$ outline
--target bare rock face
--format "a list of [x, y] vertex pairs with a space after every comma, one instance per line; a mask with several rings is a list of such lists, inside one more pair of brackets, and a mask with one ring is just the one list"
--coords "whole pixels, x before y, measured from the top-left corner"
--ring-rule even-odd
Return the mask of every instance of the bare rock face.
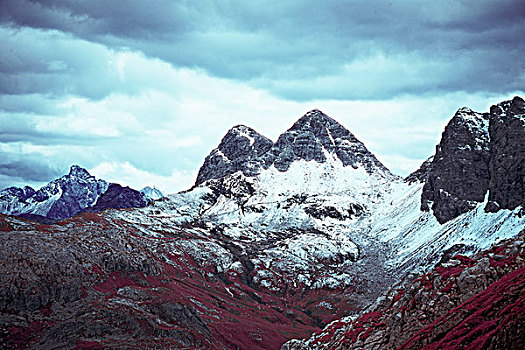
[[263, 157], [264, 167], [268, 168], [273, 164], [278, 171], [286, 171], [295, 160], [303, 159], [307, 161], [314, 160], [319, 163], [326, 162], [326, 153], [333, 154], [342, 162], [343, 166], [351, 166], [355, 168], [362, 166], [370, 173], [380, 173], [391, 175], [390, 171], [382, 164], [376, 158], [352, 133], [336, 121], [319, 110], [315, 109], [307, 113], [302, 117], [287, 131], [281, 135], [273, 146]]
[[[512, 99], [492, 106], [489, 113], [480, 114], [467, 108], [460, 109], [446, 127], [429, 168], [422, 194], [421, 209], [427, 211], [431, 209], [439, 222], [444, 223], [472, 209], [478, 204], [484, 201], [488, 191], [488, 202], [484, 210], [488, 212], [496, 212], [501, 209], [513, 209], [525, 203], [525, 129], [525, 101], [517, 96]], [[406, 181], [416, 181], [419, 174], [416, 172], [407, 177]]]
[[456, 113], [443, 132], [441, 141], [436, 147], [436, 152], [423, 189], [421, 209], [428, 211], [431, 207], [438, 221], [444, 223], [474, 208], [479, 202], [483, 202], [489, 183], [489, 133], [488, 129], [489, 123], [489, 114], [481, 114], [466, 108], [461, 108]]
[[490, 119], [489, 132], [491, 137], [490, 146], [491, 152], [489, 169], [490, 173], [489, 192], [489, 201], [485, 209], [486, 211], [493, 212], [502, 209], [513, 209], [520, 205], [525, 205], [525, 102], [521, 97], [516, 97], [512, 100], [503, 102], [497, 105], [492, 106], [490, 110]]
[[106, 192], [101, 195], [96, 204], [88, 209], [88, 211], [97, 212], [108, 209], [135, 208], [145, 207], [148, 203], [148, 201], [144, 194], [138, 191], [128, 187], [124, 187], [118, 184], [110, 184]]
[[253, 176], [259, 171], [259, 163], [258, 158], [271, 148], [273, 144], [272, 141], [258, 133], [254, 130], [244, 125], [238, 125], [229, 130], [222, 140], [217, 148], [213, 150], [205, 159], [204, 163], [200, 169], [198, 175], [195, 186], [211, 179], [218, 179], [241, 170], [246, 176]]
[[425, 183], [426, 179], [432, 168], [432, 163], [434, 158], [435, 157], [431, 156], [422, 163], [420, 167], [415, 171], [408, 175], [403, 181], [409, 184], [412, 184], [416, 182]]

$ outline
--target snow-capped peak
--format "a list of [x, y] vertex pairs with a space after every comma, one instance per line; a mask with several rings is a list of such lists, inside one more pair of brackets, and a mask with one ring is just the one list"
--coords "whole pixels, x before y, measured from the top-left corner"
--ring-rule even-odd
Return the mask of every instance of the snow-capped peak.
[[318, 163], [323, 163], [327, 160], [325, 153], [335, 156], [341, 161], [343, 166], [350, 166], [354, 168], [363, 167], [369, 174], [376, 173], [386, 177], [393, 177], [389, 170], [377, 160], [373, 154], [347, 129], [339, 123], [319, 110], [315, 109], [308, 112], [293, 124], [293, 126], [280, 136], [277, 141], [263, 157], [265, 169], [273, 166], [280, 171], [287, 171], [292, 162], [301, 159], [308, 161], [314, 160]]
[[258, 159], [274, 144], [271, 140], [260, 134], [254, 130], [244, 125], [237, 125], [230, 129], [223, 138], [217, 148], [213, 149], [207, 157], [199, 171], [196, 183], [198, 185], [207, 180], [212, 179], [217, 179], [234, 173], [240, 171], [247, 175], [252, 176], [258, 173], [260, 160]]
[[[27, 186], [22, 189], [14, 188], [8, 192], [12, 193], [9, 199], [5, 198], [0, 198], [0, 212], [7, 214], [30, 214], [42, 216], [55, 220], [62, 219], [73, 216], [84, 209], [95, 204], [100, 195], [105, 192], [108, 186], [107, 182], [103, 180], [98, 180], [85, 169], [77, 165], [72, 165], [68, 174], [50, 182], [37, 191]], [[0, 193], [2, 194], [7, 194], [6, 189]]]

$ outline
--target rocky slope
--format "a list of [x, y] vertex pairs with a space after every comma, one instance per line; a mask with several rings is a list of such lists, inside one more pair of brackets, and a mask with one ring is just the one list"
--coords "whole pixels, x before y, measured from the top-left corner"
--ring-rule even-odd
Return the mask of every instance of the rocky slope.
[[491, 249], [470, 257], [454, 255], [443, 260], [438, 266], [428, 273], [418, 276], [414, 276], [390, 289], [386, 296], [378, 301], [376, 305], [357, 317], [344, 318], [333, 323], [307, 340], [300, 341], [296, 340], [288, 342], [281, 348], [286, 350], [327, 349], [508, 349], [520, 349], [524, 347], [525, 303], [525, 230], [516, 237], [500, 242]]

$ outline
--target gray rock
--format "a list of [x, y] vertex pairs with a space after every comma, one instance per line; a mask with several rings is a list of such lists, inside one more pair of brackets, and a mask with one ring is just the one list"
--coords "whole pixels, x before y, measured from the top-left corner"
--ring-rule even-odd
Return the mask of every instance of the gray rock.
[[[513, 99], [492, 106], [489, 113], [479, 114], [467, 108], [460, 109], [446, 127], [440, 142], [436, 147], [436, 154], [429, 165], [422, 196], [421, 209], [427, 211], [431, 209], [440, 223], [446, 222], [472, 209], [478, 204], [484, 201], [487, 190], [489, 195], [485, 211], [496, 212], [501, 209], [513, 209], [525, 203], [525, 101], [518, 96]], [[407, 177], [406, 182], [421, 181], [424, 171], [420, 169]]]
[[403, 180], [409, 184], [414, 184], [412, 183], [418, 182], [422, 183], [426, 181], [426, 179], [432, 168], [432, 163], [434, 158], [435, 157], [431, 156], [423, 162], [419, 168], [407, 176], [407, 177]]
[[436, 147], [436, 152], [430, 167], [423, 190], [422, 197], [421, 209], [427, 211], [432, 207], [433, 212], [439, 222], [444, 223], [474, 208], [478, 203], [483, 201], [488, 188], [489, 178], [488, 166], [489, 160], [489, 138], [488, 129], [489, 115], [477, 113], [467, 108], [461, 108], [456, 113], [443, 132], [441, 141]]
[[218, 179], [241, 170], [246, 176], [252, 176], [258, 173], [260, 166], [259, 157], [269, 150], [273, 143], [272, 141], [258, 133], [254, 130], [244, 125], [238, 125], [229, 130], [220, 142], [219, 146], [208, 155], [199, 171], [195, 185], [198, 185], [210, 179]]
[[332, 153], [342, 162], [343, 166], [351, 166], [355, 168], [362, 166], [370, 173], [381, 173], [392, 177], [390, 172], [352, 133], [336, 121], [319, 110], [315, 109], [307, 113], [302, 117], [288, 130], [279, 137], [277, 141], [263, 157], [264, 168], [268, 168], [273, 164], [278, 171], [287, 171], [292, 162], [301, 159], [322, 163], [326, 161], [325, 152]]
[[489, 189], [489, 201], [485, 209], [488, 212], [494, 212], [500, 209], [512, 209], [525, 204], [525, 101], [519, 97], [515, 97], [510, 101], [506, 101], [491, 107], [490, 112], [490, 121], [489, 132], [491, 137], [490, 146], [491, 152], [489, 170], [490, 174]]

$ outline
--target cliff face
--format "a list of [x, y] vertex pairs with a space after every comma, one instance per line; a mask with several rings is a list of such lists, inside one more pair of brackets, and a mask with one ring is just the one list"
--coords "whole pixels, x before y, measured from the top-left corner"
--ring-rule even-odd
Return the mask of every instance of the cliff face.
[[519, 96], [514, 99], [492, 106], [489, 113], [480, 114], [467, 108], [460, 109], [446, 127], [425, 180], [421, 201], [421, 209], [427, 211], [431, 209], [440, 223], [447, 222], [472, 209], [479, 203], [483, 202], [488, 191], [488, 201], [485, 211], [495, 212], [501, 209], [514, 209], [525, 202], [525, 183], [524, 179], [525, 147], [525, 102]]
[[489, 134], [491, 135], [490, 146], [491, 151], [489, 169], [490, 173], [489, 190], [489, 201], [485, 210], [492, 212], [501, 209], [513, 209], [525, 203], [525, 101], [517, 96], [513, 100], [504, 102], [491, 107], [490, 112]]
[[252, 176], [256, 174], [260, 167], [259, 157], [269, 150], [273, 143], [272, 141], [248, 127], [243, 125], [238, 125], [229, 130], [220, 142], [219, 146], [210, 152], [199, 171], [195, 186], [211, 179], [218, 179], [241, 170], [246, 176]]
[[467, 108], [461, 108], [455, 115], [446, 127], [439, 144], [436, 148], [436, 152], [423, 189], [421, 209], [427, 211], [431, 208], [434, 214], [440, 223], [448, 221], [474, 208], [478, 202], [482, 202], [488, 189], [489, 177], [488, 165], [489, 161], [489, 134], [488, 130], [489, 120], [488, 114], [477, 113]]

